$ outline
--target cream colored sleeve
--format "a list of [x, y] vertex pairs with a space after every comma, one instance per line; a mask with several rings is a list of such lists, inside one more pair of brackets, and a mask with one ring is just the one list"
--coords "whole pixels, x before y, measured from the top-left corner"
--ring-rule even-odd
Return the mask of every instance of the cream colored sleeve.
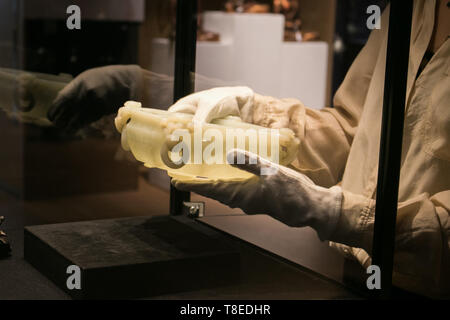
[[[394, 261], [394, 284], [415, 292], [434, 293], [439, 294], [443, 292], [450, 294], [450, 247], [450, 189], [430, 196], [425, 193], [403, 202], [399, 203], [396, 224], [395, 256]], [[343, 190], [342, 210], [335, 231], [329, 240], [364, 249], [367, 253], [371, 252], [374, 223], [375, 201]], [[371, 264], [368, 260], [365, 267]]]
[[[240, 115], [247, 121], [263, 126], [274, 128], [289, 127], [295, 132], [301, 142], [297, 160], [291, 164], [294, 168], [310, 177], [316, 184], [327, 187], [337, 184], [341, 180], [349, 151], [356, 131], [379, 53], [382, 39], [386, 28], [372, 32], [366, 45], [361, 51], [350, 68], [342, 84], [334, 97], [334, 108], [324, 108], [320, 110], [316, 110], [306, 107], [298, 99], [280, 99], [256, 94], [253, 113]], [[386, 25], [388, 16], [385, 9], [382, 18], [382, 25]]]

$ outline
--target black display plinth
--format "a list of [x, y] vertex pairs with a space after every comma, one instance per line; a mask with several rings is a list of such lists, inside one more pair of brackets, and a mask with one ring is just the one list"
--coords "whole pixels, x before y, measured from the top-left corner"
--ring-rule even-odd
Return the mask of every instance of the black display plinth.
[[[137, 298], [169, 293], [193, 290], [235, 283], [239, 280], [240, 266], [239, 252], [218, 233], [185, 217], [159, 216], [161, 217], [139, 217], [44, 225], [25, 227], [24, 257], [28, 262], [76, 299]], [[66, 269], [71, 265], [77, 265], [81, 271], [81, 289], [68, 290], [66, 282], [69, 276]]]

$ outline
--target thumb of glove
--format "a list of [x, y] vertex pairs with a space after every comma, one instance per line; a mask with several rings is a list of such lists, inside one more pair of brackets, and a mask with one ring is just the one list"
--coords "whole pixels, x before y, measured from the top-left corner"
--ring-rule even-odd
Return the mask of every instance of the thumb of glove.
[[251, 152], [239, 149], [231, 149], [227, 154], [227, 163], [237, 168], [259, 176], [269, 175], [274, 174], [278, 172], [279, 166], [275, 163], [263, 158], [258, 155]]

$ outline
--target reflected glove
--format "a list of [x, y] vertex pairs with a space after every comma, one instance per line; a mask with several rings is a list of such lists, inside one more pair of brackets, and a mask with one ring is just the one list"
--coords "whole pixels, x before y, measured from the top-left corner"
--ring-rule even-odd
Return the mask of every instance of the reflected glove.
[[[338, 186], [324, 188], [316, 185], [306, 176], [294, 170], [274, 163], [246, 151], [232, 150], [227, 154], [227, 161], [236, 167], [254, 174], [255, 176], [243, 182], [232, 182], [216, 181], [212, 183], [202, 182], [201, 180], [185, 181], [173, 179], [172, 183], [177, 189], [194, 192], [201, 195], [212, 198], [233, 208], [238, 207], [248, 214], [267, 214], [287, 225], [294, 227], [310, 226], [314, 228], [322, 240], [327, 239], [335, 229], [341, 211], [342, 189]], [[237, 160], [245, 158], [244, 164], [236, 164]]]
[[240, 116], [244, 119], [246, 114], [250, 112], [253, 106], [254, 98], [254, 93], [249, 87], [218, 87], [207, 90], [197, 92], [182, 98], [168, 109], [171, 112], [179, 112], [193, 114], [194, 116], [193, 121], [200, 123], [208, 123], [215, 119], [221, 118], [232, 115], [236, 116]]
[[90, 69], [80, 74], [59, 92], [47, 114], [48, 118], [58, 127], [71, 131], [76, 130], [84, 126], [101, 118], [102, 116], [116, 112], [123, 104], [127, 100], [139, 100], [143, 74], [141, 68], [136, 65], [115, 65]]

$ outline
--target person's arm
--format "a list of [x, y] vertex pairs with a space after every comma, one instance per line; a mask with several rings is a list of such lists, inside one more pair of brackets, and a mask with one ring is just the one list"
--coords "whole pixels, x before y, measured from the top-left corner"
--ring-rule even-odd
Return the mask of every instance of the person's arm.
[[251, 111], [241, 115], [245, 121], [251, 122], [259, 125], [276, 128], [288, 127], [292, 129], [300, 139], [300, 148], [297, 160], [292, 164], [295, 169], [307, 175], [316, 183], [322, 186], [328, 187], [338, 183], [342, 176], [348, 155], [363, 109], [373, 73], [379, 54], [384, 54], [380, 50], [382, 40], [385, 36], [388, 14], [388, 9], [382, 14], [382, 30], [374, 30], [371, 34], [367, 43], [353, 63], [340, 87], [334, 97], [334, 108], [324, 108], [320, 110], [311, 109], [305, 106], [298, 99], [279, 99], [255, 94], [254, 106]]
[[[433, 195], [422, 194], [403, 202], [399, 203], [396, 224], [395, 256], [394, 263], [394, 283], [404, 288], [417, 292], [422, 292], [426, 294], [444, 292], [450, 289], [450, 226], [450, 189]], [[363, 249], [367, 252], [371, 252], [374, 222], [375, 200], [343, 190], [341, 213], [335, 231], [328, 240]], [[371, 263], [370, 259], [365, 262], [365, 268]]]

